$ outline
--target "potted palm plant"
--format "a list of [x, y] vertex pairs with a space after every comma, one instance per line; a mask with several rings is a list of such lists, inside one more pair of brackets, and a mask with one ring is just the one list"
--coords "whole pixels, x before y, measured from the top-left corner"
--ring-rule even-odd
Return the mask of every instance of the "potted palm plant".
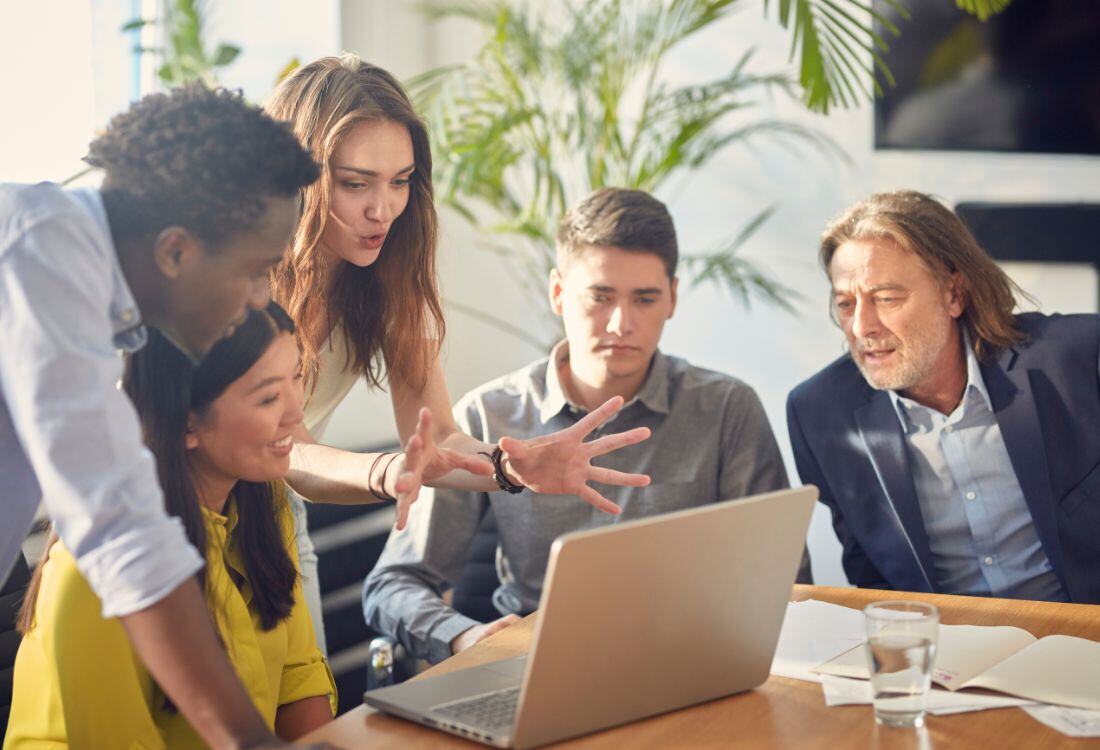
[[[792, 57], [798, 56], [798, 77], [785, 70], [756, 72], [751, 48], [712, 79], [675, 86], [668, 83], [663, 71], [668, 54], [745, 3], [732, 0], [565, 0], [557, 4], [518, 0], [428, 0], [422, 7], [432, 19], [460, 17], [482, 26], [487, 41], [468, 62], [433, 70], [407, 82], [419, 108], [430, 122], [438, 198], [484, 230], [484, 247], [499, 254], [519, 284], [538, 297], [552, 263], [554, 226], [566, 208], [591, 190], [610, 184], [663, 194], [672, 181], [700, 167], [725, 149], [768, 138], [840, 154], [830, 140], [804, 126], [769, 115], [764, 105], [773, 96], [795, 96], [815, 111], [854, 106], [891, 79], [879, 52], [899, 28], [864, 0], [764, 0], [764, 9], [793, 33]], [[791, 310], [796, 295], [740, 252], [773, 210], [773, 206], [745, 219], [709, 252], [688, 252], [682, 260], [690, 284], [717, 283], [745, 304], [755, 297]], [[957, 0], [959, 6], [982, 17], [1008, 4], [1008, 0]], [[449, 299], [451, 306], [492, 323], [493, 314]], [[545, 344], [557, 337], [557, 322], [548, 314]], [[906, 18], [900, 0], [880, 0]], [[532, 339], [505, 321], [496, 321], [502, 329]]]

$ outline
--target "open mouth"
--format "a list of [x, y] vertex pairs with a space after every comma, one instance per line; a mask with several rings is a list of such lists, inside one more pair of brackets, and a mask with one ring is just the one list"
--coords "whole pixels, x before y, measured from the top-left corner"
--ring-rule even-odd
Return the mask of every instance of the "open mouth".
[[386, 231], [379, 233], [359, 237], [359, 244], [367, 249], [374, 250], [380, 249], [384, 242], [387, 235]]
[[896, 350], [894, 349], [881, 349], [879, 350], [865, 350], [861, 352], [864, 361], [873, 363], [883, 361], [891, 356]]
[[293, 444], [293, 434], [288, 434], [287, 436], [271, 443], [269, 443], [269, 446], [276, 449], [285, 449], [290, 448]]

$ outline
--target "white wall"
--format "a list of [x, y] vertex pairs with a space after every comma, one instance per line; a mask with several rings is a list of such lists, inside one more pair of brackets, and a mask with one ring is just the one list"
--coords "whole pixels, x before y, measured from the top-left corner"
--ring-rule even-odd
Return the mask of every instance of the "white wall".
[[[736, 375], [754, 386], [760, 394], [795, 480], [785, 426], [785, 397], [791, 388], [842, 353], [842, 337], [826, 317], [827, 284], [816, 264], [816, 241], [826, 221], [854, 201], [874, 191], [905, 187], [936, 193], [950, 205], [963, 200], [1100, 201], [1100, 158], [994, 154], [874, 152], [871, 106], [821, 117], [807, 113], [797, 103], [778, 101], [771, 111], [828, 133], [851, 157], [850, 165], [805, 149], [792, 152], [760, 140], [756, 149], [729, 150], [675, 191], [662, 194], [673, 212], [684, 252], [700, 251], [737, 232], [748, 218], [774, 202], [780, 208], [745, 251], [805, 297], [795, 317], [759, 303], [747, 311], [716, 289], [700, 288], [683, 295], [678, 313], [666, 330], [663, 348], [699, 364]], [[416, 19], [379, 0], [344, 0], [343, 45], [376, 62], [405, 75], [457, 58], [476, 46], [476, 38], [460, 27], [435, 28], [418, 37]], [[790, 37], [754, 8], [747, 8], [699, 36], [674, 56], [666, 72], [671, 83], [707, 80], [729, 69], [749, 46], [756, 47], [755, 69], [762, 72], [785, 66]], [[476, 236], [462, 221], [449, 216], [444, 219], [441, 266], [445, 295], [506, 314], [514, 323], [532, 319], [544, 300], [517, 299], [507, 276], [498, 269], [494, 257], [475, 249]], [[453, 395], [534, 358], [539, 352], [453, 310], [448, 315], [447, 372]], [[332, 423], [329, 438], [346, 445], [362, 445], [394, 433], [385, 396], [357, 393]], [[1046, 311], [1095, 310], [1096, 272], [1087, 271], [1043, 271], [1038, 295]], [[838, 547], [825, 512], [818, 513], [811, 528], [810, 541], [819, 583], [843, 583]], [[378, 24], [365, 23], [376, 12], [397, 26], [399, 34], [378, 34]], [[1028, 287], [1037, 277], [1019, 269], [1011, 271]]]

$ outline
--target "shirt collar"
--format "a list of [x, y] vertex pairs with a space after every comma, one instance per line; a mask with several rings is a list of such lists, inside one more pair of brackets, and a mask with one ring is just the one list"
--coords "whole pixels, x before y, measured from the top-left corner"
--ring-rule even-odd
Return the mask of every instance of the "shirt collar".
[[210, 509], [200, 503], [200, 508], [208, 530], [219, 529], [224, 529], [224, 537], [232, 534], [238, 522], [238, 516], [234, 497], [231, 495], [227, 500], [225, 506], [223, 507], [224, 513], [219, 513]]
[[[579, 413], [583, 413], [583, 409], [570, 401], [565, 392], [560, 379], [559, 368], [567, 365], [569, 352], [567, 340], [561, 340], [552, 349], [547, 362], [545, 380], [545, 390], [539, 412], [541, 422], [545, 424], [560, 413], [567, 406]], [[636, 402], [640, 402], [651, 411], [662, 414], [669, 414], [669, 360], [658, 350], [654, 355], [649, 371], [643, 384], [636, 396], [624, 405], [624, 409]]]
[[112, 267], [113, 282], [113, 292], [109, 312], [112, 325], [113, 343], [116, 347], [130, 353], [143, 347], [147, 340], [147, 333], [142, 322], [140, 311], [126, 281], [118, 259], [117, 249], [114, 244], [109, 223], [99, 190], [92, 188], [76, 188], [69, 190], [70, 196], [81, 205], [100, 227], [110, 250], [109, 256]]
[[[972, 398], [981, 397], [987, 406], [991, 406], [991, 401], [981, 373], [980, 366], [974, 351], [969, 333], [964, 326], [963, 331], [964, 350], [966, 354], [967, 376], [967, 383], [964, 390], [962, 403], [965, 411]], [[907, 413], [908, 409], [928, 409], [922, 405], [901, 395], [892, 389], [888, 392], [904, 431], [909, 425]]]

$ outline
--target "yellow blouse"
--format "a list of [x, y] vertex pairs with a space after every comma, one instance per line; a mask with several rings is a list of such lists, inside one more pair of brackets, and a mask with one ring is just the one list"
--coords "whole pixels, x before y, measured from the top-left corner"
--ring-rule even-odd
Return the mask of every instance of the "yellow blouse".
[[[163, 696], [131, 647], [120, 621], [101, 617], [101, 603], [77, 569], [71, 553], [60, 542], [53, 547], [43, 571], [33, 630], [24, 637], [16, 657], [11, 713], [3, 750], [74, 748], [114, 749], [203, 748], [204, 744], [181, 714], [165, 709]], [[312, 623], [298, 583], [295, 587], [292, 614], [269, 631], [262, 630], [257, 616], [250, 610], [251, 590], [233, 534], [238, 519], [234, 501], [230, 498], [224, 516], [204, 509], [207, 533], [207, 599], [234, 668], [267, 724], [273, 728], [277, 707], [311, 697], [327, 695], [335, 715], [336, 689], [328, 664], [318, 649]], [[293, 525], [283, 501], [280, 519], [285, 546], [296, 568], [298, 564]]]

